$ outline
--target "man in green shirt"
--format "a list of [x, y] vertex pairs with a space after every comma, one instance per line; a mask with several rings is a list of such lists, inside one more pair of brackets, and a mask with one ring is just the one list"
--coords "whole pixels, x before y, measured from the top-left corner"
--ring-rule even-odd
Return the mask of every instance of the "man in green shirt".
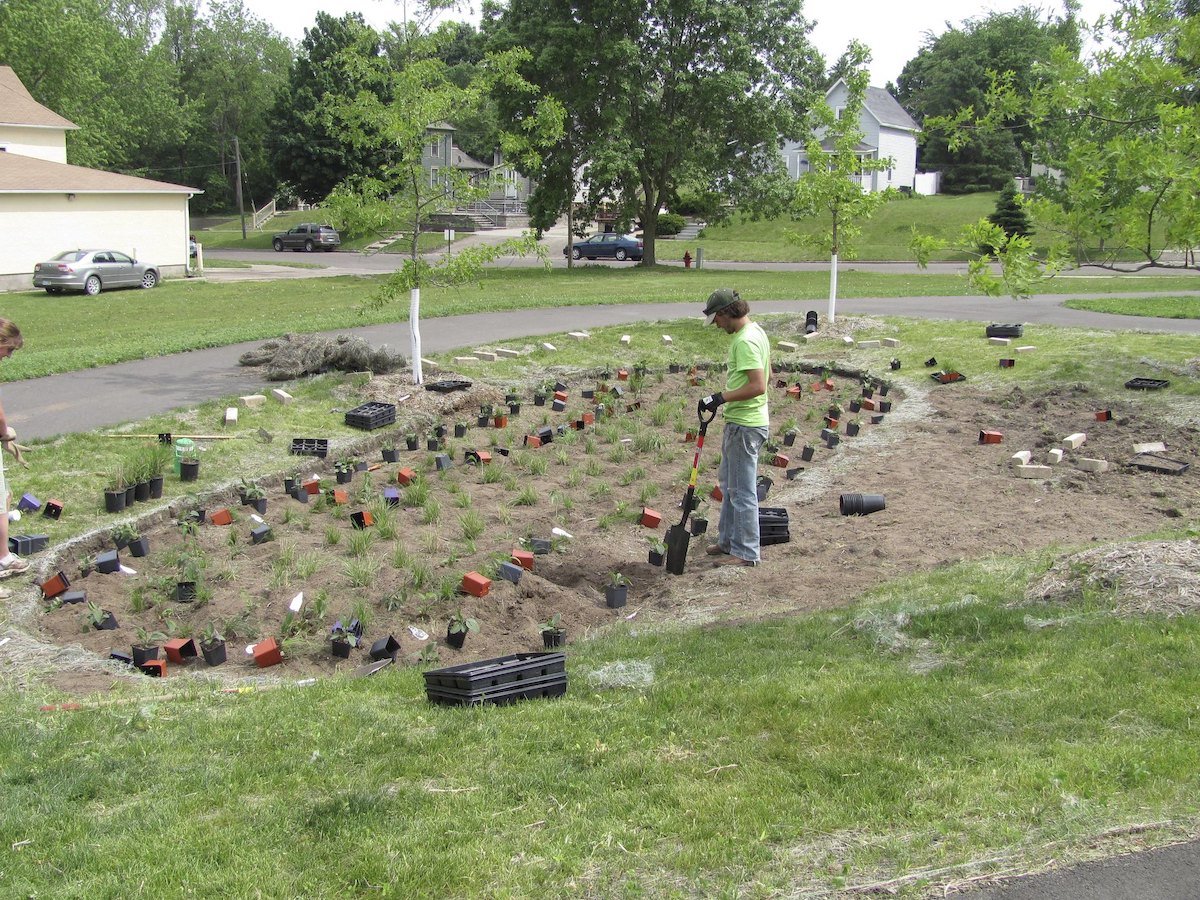
[[715, 410], [723, 405], [725, 422], [718, 482], [723, 496], [716, 543], [706, 550], [719, 566], [756, 566], [760, 561], [757, 480], [758, 452], [768, 435], [769, 420], [766, 387], [770, 367], [769, 340], [760, 326], [749, 319], [749, 306], [733, 289], [719, 289], [711, 294], [704, 309], [707, 324], [716, 325], [731, 336], [725, 390], [699, 400], [699, 411]]

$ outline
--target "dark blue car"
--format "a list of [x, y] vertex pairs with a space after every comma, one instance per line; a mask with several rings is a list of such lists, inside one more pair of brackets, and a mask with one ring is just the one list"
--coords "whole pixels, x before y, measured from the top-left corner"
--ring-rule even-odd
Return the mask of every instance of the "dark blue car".
[[[640, 262], [643, 258], [643, 242], [633, 235], [624, 235], [613, 233], [596, 234], [586, 239], [576, 241], [569, 249], [571, 258], [577, 260], [585, 257], [590, 260], [610, 258], [620, 261], [631, 260]], [[567, 256], [568, 248], [564, 247], [563, 253]]]

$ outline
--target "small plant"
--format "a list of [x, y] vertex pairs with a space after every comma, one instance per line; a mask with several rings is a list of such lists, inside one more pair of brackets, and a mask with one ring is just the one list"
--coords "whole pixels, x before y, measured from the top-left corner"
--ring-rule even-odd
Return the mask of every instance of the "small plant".
[[465, 616], [461, 608], [451, 616], [448, 625], [448, 632], [452, 634], [464, 634], [468, 632], [478, 633], [480, 629], [479, 623], [476, 619]]
[[417, 665], [435, 665], [440, 663], [440, 654], [436, 643], [430, 643], [424, 647], [418, 655], [417, 660]]
[[551, 618], [538, 624], [539, 631], [543, 633], [548, 632], [557, 631], [561, 629], [561, 613], [556, 612]]
[[210, 647], [225, 640], [223, 634], [219, 631], [215, 622], [211, 622], [202, 630], [201, 641], [202, 646]]
[[112, 529], [111, 534], [113, 540], [119, 546], [125, 546], [140, 539], [141, 535], [135, 524], [126, 522], [116, 526]]
[[156, 630], [150, 631], [143, 627], [139, 626], [135, 629], [135, 635], [134, 646], [143, 649], [155, 646], [161, 642], [167, 640], [168, 636], [164, 632]]
[[629, 582], [626, 576], [619, 572], [614, 571], [609, 573], [609, 584], [614, 587], [628, 586]]
[[108, 612], [102, 608], [99, 604], [93, 601], [88, 601], [86, 610], [84, 614], [85, 624], [97, 629], [108, 618]]
[[259, 500], [264, 499], [266, 495], [265, 490], [255, 483], [248, 482], [243, 478], [241, 481], [240, 492], [246, 500]]
[[660, 554], [664, 554], [667, 548], [664, 540], [657, 537], [650, 537], [647, 538], [651, 551]]
[[361, 639], [357, 632], [342, 625], [339, 621], [332, 630], [332, 638], [335, 642], [347, 644], [352, 648], [357, 647]]

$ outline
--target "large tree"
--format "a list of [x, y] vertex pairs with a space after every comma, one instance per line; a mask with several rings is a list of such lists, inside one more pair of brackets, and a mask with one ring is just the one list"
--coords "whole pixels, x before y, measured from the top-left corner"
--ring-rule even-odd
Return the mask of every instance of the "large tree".
[[277, 177], [291, 185], [304, 201], [320, 202], [345, 178], [368, 175], [378, 170], [388, 157], [380, 146], [352, 145], [345, 141], [338, 126], [329, 119], [327, 109], [340, 101], [351, 102], [361, 91], [375, 96], [385, 103], [390, 99], [387, 65], [360, 66], [350, 70], [338, 58], [347, 53], [367, 59], [380, 59], [383, 52], [382, 37], [365, 23], [361, 14], [353, 13], [337, 18], [318, 12], [314, 28], [307, 29], [275, 107], [273, 119], [274, 140], [270, 157]]
[[537, 175], [544, 185], [533, 207], [545, 220], [573, 204], [576, 164], [586, 164], [585, 184], [592, 207], [604, 200], [615, 205], [618, 220], [639, 219], [644, 233], [645, 265], [654, 265], [658, 214], [682, 182], [715, 189], [734, 201], [763, 195], [762, 181], [777, 171], [782, 139], [800, 137], [802, 118], [823, 76], [823, 61], [808, 42], [809, 23], [801, 16], [801, 0], [616, 0], [600, 4], [591, 0], [555, 0], [549, 3], [514, 0], [494, 13], [495, 30], [508, 33], [531, 51], [531, 61], [522, 74], [562, 103], [572, 126], [560, 153], [549, 153]]
[[[1078, 32], [1070, 3], [1064, 17], [1042, 22], [1040, 12], [1028, 7], [1009, 13], [994, 13], [982, 19], [972, 19], [928, 38], [916, 57], [907, 63], [898, 80], [897, 99], [920, 124], [926, 118], [950, 115], [964, 108], [972, 108], [977, 116], [988, 112], [988, 89], [992, 73], [1011, 73], [1011, 88], [1027, 98], [1043, 78], [1042, 67], [1060, 44], [1078, 50]], [[947, 194], [999, 189], [1016, 174], [1029, 173], [1029, 144], [1032, 138], [1028, 121], [1013, 119], [1008, 128], [978, 131], [951, 147], [947, 137], [935, 129], [922, 132], [919, 157], [923, 170], [943, 172], [942, 187]]]
[[185, 118], [175, 101], [175, 73], [166, 54], [154, 45], [155, 12], [97, 0], [6, 0], [0, 4], [0, 62], [11, 66], [33, 96], [39, 102], [75, 123], [80, 129], [67, 133], [68, 159], [73, 164], [124, 171], [143, 164], [148, 156], [176, 139]]
[[1030, 123], [1035, 158], [1049, 174], [1037, 180], [1037, 197], [1028, 207], [1041, 239], [1055, 238], [1074, 253], [1076, 261], [1126, 269], [1150, 266], [1195, 266], [1194, 248], [1200, 244], [1200, 217], [1195, 200], [1200, 193], [1200, 106], [1196, 101], [1200, 63], [1200, 16], [1183, 14], [1169, 0], [1121, 0], [1117, 12], [1100, 23], [1093, 43], [1101, 49], [1082, 61], [1067, 47], [1058, 48], [1045, 66], [1045, 76], [1027, 97], [1003, 76], [994, 82], [988, 101], [989, 115], [979, 117], [969, 109], [931, 124], [947, 133], [952, 144], [981, 131], [1005, 129], [1015, 120]]

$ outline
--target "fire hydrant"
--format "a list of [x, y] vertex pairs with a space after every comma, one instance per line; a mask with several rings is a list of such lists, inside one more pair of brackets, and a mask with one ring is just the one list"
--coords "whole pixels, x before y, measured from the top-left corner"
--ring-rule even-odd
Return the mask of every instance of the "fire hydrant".
[[691, 269], [692, 259], [691, 253], [685, 250], [683, 257], [683, 262], [686, 269]]

